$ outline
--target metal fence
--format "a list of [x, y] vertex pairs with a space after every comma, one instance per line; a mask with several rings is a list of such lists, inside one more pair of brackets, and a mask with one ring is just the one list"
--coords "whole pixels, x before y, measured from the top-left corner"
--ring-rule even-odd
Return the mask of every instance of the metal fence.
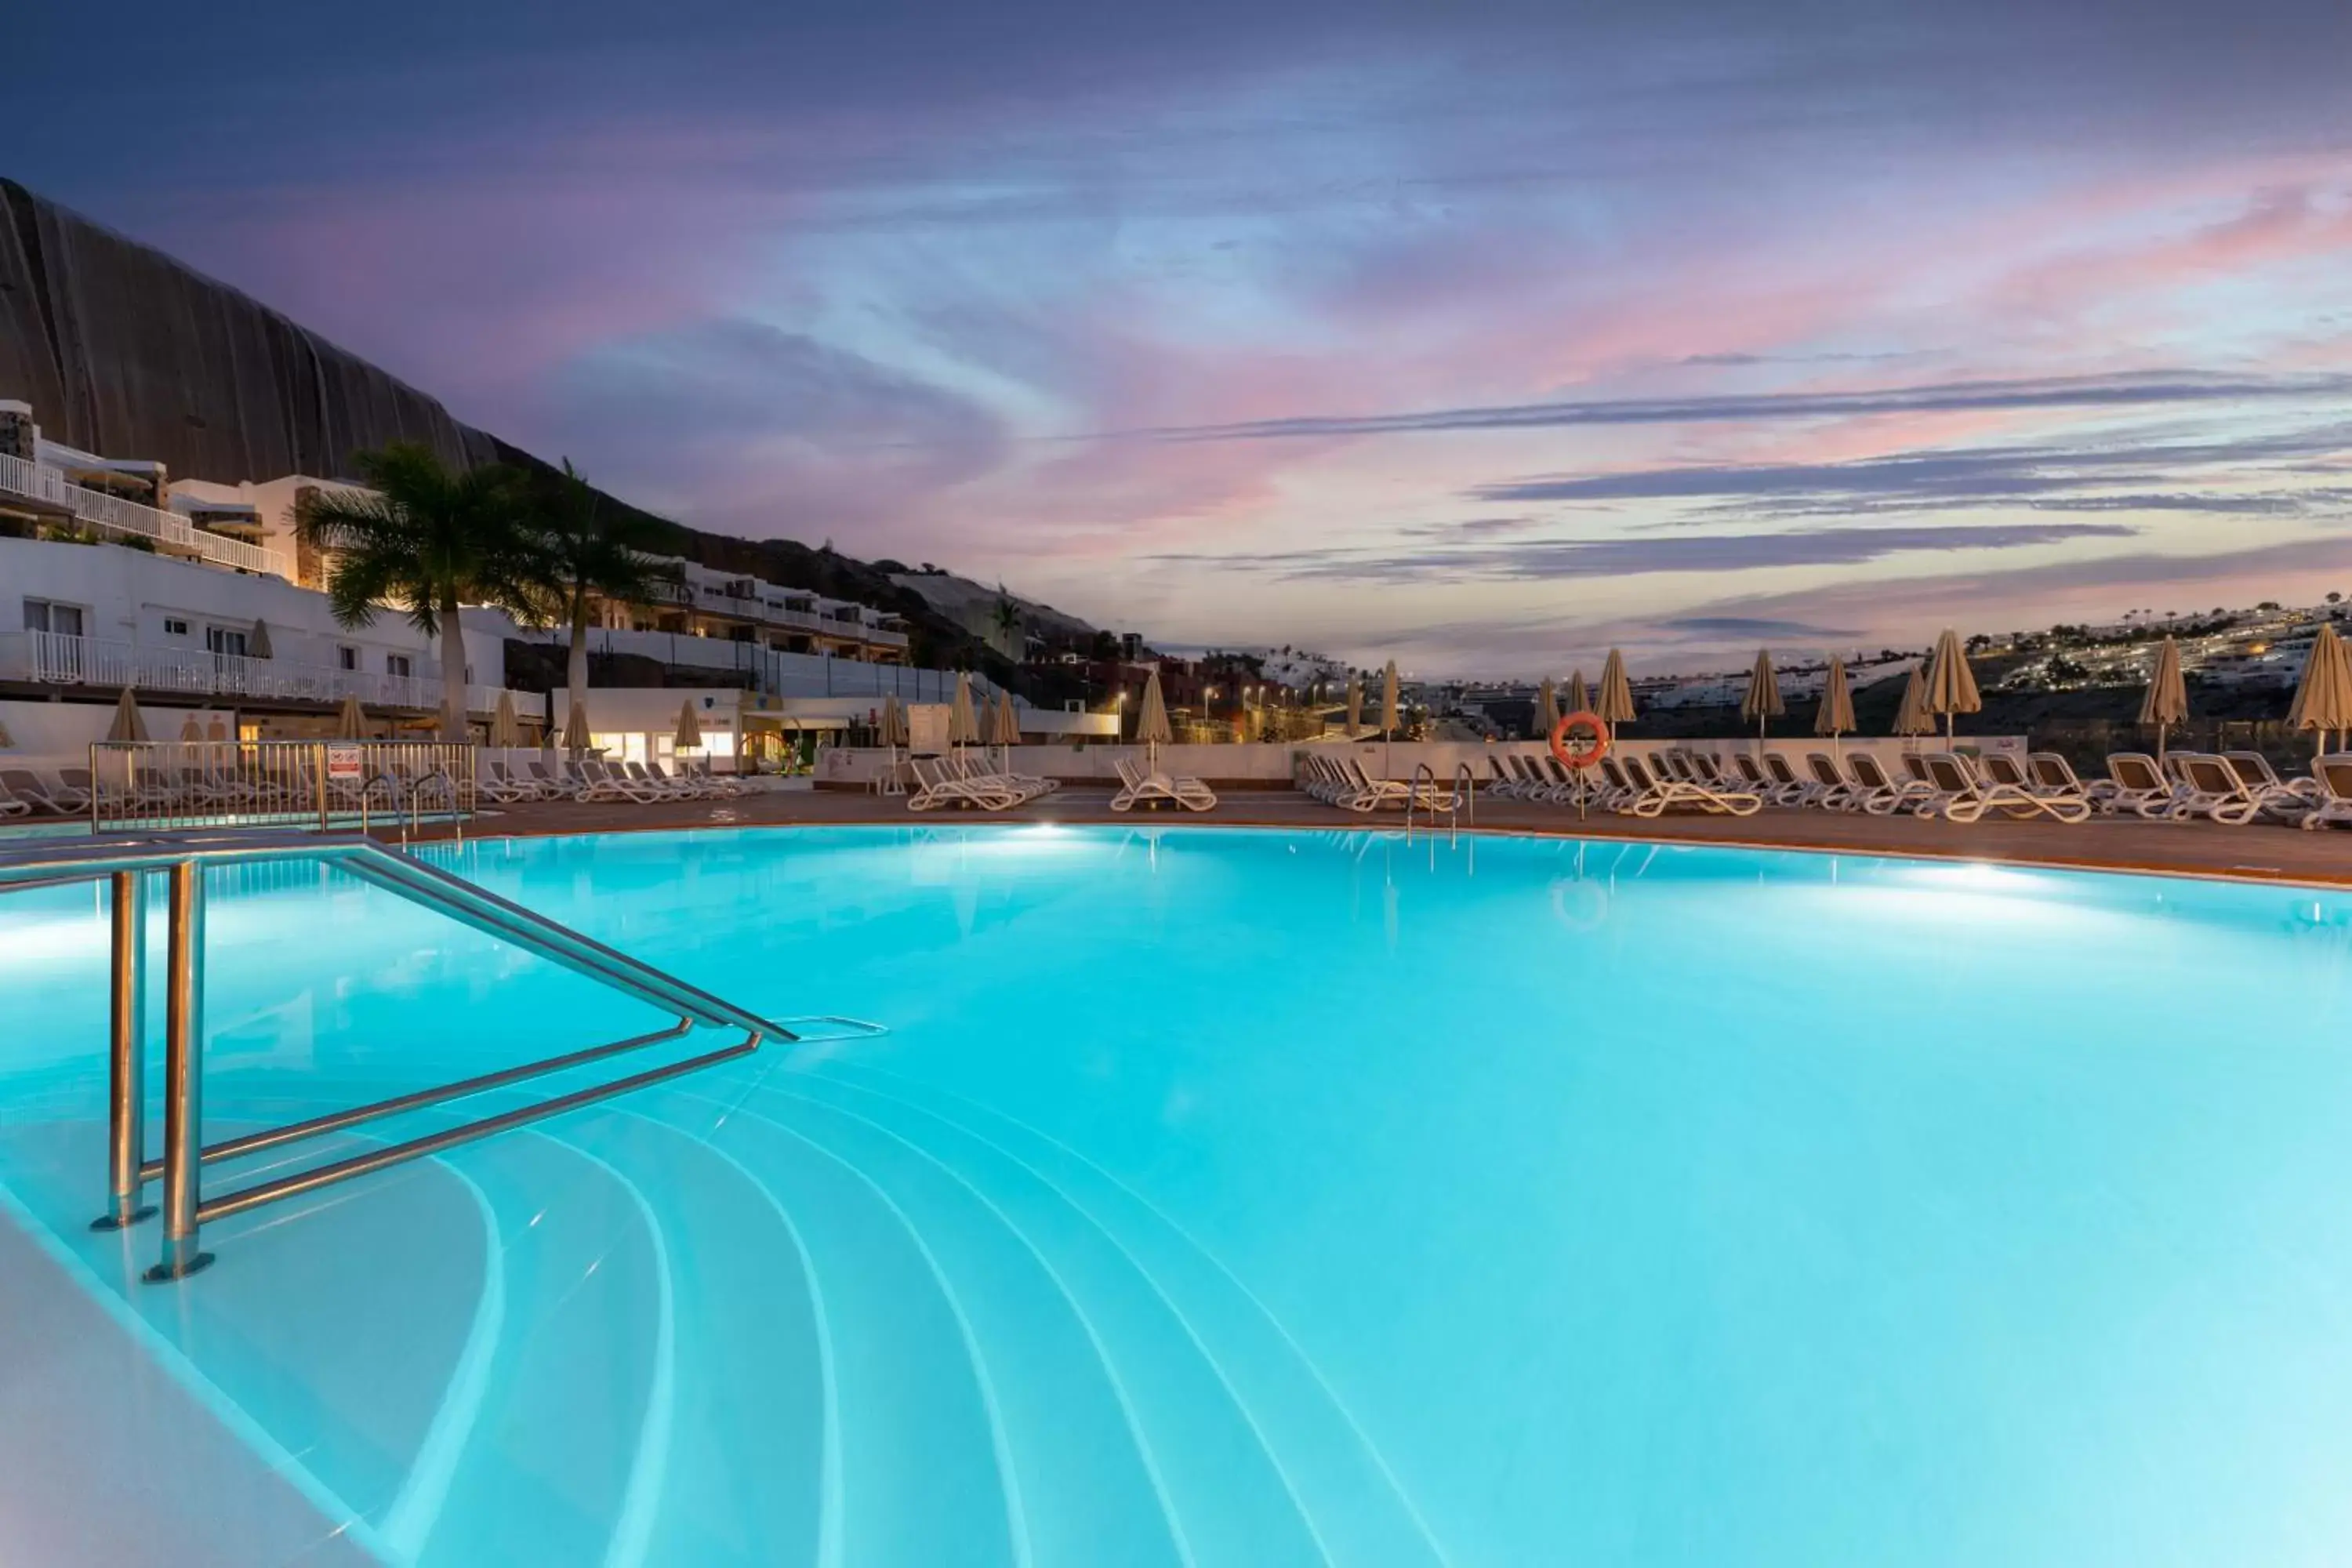
[[448, 743], [375, 741], [224, 742], [98, 742], [90, 748], [90, 814], [94, 831], [235, 826], [315, 826], [320, 830], [398, 825], [404, 841], [422, 822], [463, 820], [476, 810], [476, 747]]

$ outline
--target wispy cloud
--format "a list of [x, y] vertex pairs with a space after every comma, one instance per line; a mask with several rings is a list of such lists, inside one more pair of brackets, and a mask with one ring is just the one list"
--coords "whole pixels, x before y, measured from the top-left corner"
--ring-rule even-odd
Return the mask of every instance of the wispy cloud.
[[1616, 425], [1675, 425], [1852, 417], [1884, 415], [2076, 408], [2115, 409], [2216, 403], [2317, 402], [2352, 396], [2352, 375], [2325, 373], [2285, 376], [2237, 375], [2182, 370], [2031, 379], [1948, 382], [1873, 389], [1729, 395], [1677, 398], [1565, 401], [1419, 410], [1394, 414], [1315, 416], [1112, 433], [1190, 441], [1246, 440]]
[[[1724, 573], [1790, 566], [1852, 565], [1906, 552], [2017, 549], [2086, 538], [2130, 537], [2137, 530], [2115, 523], [2049, 523], [1814, 528], [1769, 532], [1663, 535], [1614, 539], [1539, 541], [1488, 547], [1377, 552], [1356, 549], [1278, 552], [1229, 561], [1232, 567], [1273, 573], [1288, 579], [1380, 583], [1542, 580], [1622, 576], [1652, 573]], [[1171, 563], [1209, 560], [1199, 555], [1170, 554], [1157, 558]]]
[[[1750, 512], [1796, 516], [1905, 509], [1946, 510], [2018, 506], [2048, 510], [2202, 511], [2242, 515], [2295, 515], [2340, 502], [2346, 492], [2328, 487], [2251, 491], [2242, 484], [2205, 493], [2189, 488], [2189, 477], [2206, 469], [2260, 470], [2260, 477], [2312, 471], [2313, 461], [2352, 447], [2352, 425], [2330, 424], [2285, 432], [2195, 443], [2133, 442], [1935, 449], [1826, 463], [1687, 464], [1589, 474], [1542, 475], [1473, 487], [1466, 497], [1481, 503], [1561, 502], [1581, 505], [1646, 500], [1702, 500]], [[1688, 526], [1697, 519], [1670, 519], [1653, 527]]]
[[1855, 628], [1829, 626], [1803, 620], [1739, 616], [1701, 616], [1673, 617], [1659, 624], [1669, 634], [1681, 634], [1696, 640], [1711, 641], [1726, 637], [1748, 638], [1792, 638], [1841, 639], [1859, 636]]

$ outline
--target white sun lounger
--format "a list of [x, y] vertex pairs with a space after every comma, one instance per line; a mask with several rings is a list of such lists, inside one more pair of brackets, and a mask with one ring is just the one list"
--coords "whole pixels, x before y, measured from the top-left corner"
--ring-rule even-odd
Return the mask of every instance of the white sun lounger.
[[2149, 819], [2171, 817], [2177, 786], [2165, 773], [2152, 756], [2135, 752], [2116, 752], [2106, 758], [2111, 788], [2098, 793], [2100, 808], [2114, 813], [2129, 812]]
[[1602, 772], [1618, 795], [1608, 803], [1617, 813], [1648, 818], [1659, 816], [1670, 808], [1689, 807], [1711, 813], [1745, 816], [1757, 813], [1763, 804], [1759, 795], [1749, 792], [1714, 788], [1675, 778], [1660, 779], [1649, 772], [1641, 759], [1629, 754], [1622, 760], [1604, 756], [1601, 761]]
[[1916, 806], [1916, 814], [1924, 817], [1941, 816], [1955, 823], [1974, 823], [1994, 810], [2015, 818], [2044, 814], [2061, 822], [2080, 823], [2088, 819], [2092, 810], [2088, 799], [2035, 793], [2019, 783], [1979, 776], [1955, 752], [1926, 753], [1921, 760], [1934, 794]]
[[1157, 771], [1147, 773], [1133, 761], [1121, 757], [1114, 763], [1123, 786], [1109, 802], [1112, 811], [1126, 812], [1139, 805], [1151, 805], [1164, 801], [1195, 812], [1213, 810], [1218, 799], [1204, 783], [1196, 777], [1177, 777]]
[[971, 778], [954, 773], [944, 761], [936, 759], [915, 759], [909, 765], [918, 786], [906, 797], [909, 811], [922, 812], [950, 806], [992, 811], [1004, 810], [1025, 804], [1029, 798], [1000, 777]]
[[2220, 754], [2249, 792], [2257, 798], [2263, 812], [2283, 821], [2298, 822], [2321, 800], [2323, 792], [2317, 781], [2311, 777], [2282, 778], [2262, 752], [2232, 750]]
[[[40, 809], [64, 816], [73, 816], [89, 809], [89, 793], [44, 778], [26, 769], [0, 769], [0, 799], [12, 797], [28, 809]], [[18, 815], [0, 806], [0, 813]]]
[[2194, 752], [2175, 752], [2179, 781], [2169, 815], [2172, 819], [2185, 821], [2200, 816], [2227, 826], [2243, 826], [2261, 810], [2261, 801], [2246, 788], [2238, 774], [2221, 756]]
[[2312, 776], [2320, 794], [2319, 805], [2303, 819], [2301, 826], [2307, 829], [2316, 829], [2336, 824], [2352, 825], [2352, 752], [2326, 754], [2315, 760]]
[[1851, 779], [1847, 808], [1882, 816], [1915, 805], [1935, 792], [1921, 779], [1908, 778], [1897, 784], [1874, 755], [1865, 751], [1855, 751], [1846, 754], [1846, 768]]

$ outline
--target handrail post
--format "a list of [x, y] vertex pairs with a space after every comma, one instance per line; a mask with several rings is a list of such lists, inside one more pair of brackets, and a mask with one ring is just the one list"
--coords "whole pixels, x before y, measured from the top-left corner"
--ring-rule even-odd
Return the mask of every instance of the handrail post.
[[152, 1205], [143, 1205], [144, 1124], [143, 1120], [145, 900], [145, 873], [131, 869], [111, 875], [111, 976], [108, 1211], [90, 1225], [93, 1230], [112, 1230], [131, 1226], [157, 1212]]
[[330, 830], [330, 801], [327, 771], [325, 742], [313, 742], [311, 761], [315, 784], [320, 831], [322, 835]]
[[175, 861], [168, 870], [169, 903], [163, 1193], [164, 1228], [161, 1260], [144, 1275], [150, 1282], [166, 1282], [199, 1271], [213, 1259], [199, 1248], [204, 952], [205, 904], [202, 863], [192, 858]]

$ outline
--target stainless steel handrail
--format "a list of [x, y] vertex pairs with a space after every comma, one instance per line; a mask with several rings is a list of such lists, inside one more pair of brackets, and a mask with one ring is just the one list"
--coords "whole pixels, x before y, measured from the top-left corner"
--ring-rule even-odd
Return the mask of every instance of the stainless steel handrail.
[[[796, 1039], [787, 1029], [453, 875], [361, 837], [281, 832], [219, 831], [0, 845], [0, 892], [102, 879], [112, 884], [112, 994], [110, 1059], [109, 1210], [93, 1226], [119, 1229], [156, 1212], [143, 1204], [145, 1182], [161, 1177], [165, 1221], [162, 1258], [146, 1278], [165, 1281], [194, 1272], [212, 1260], [197, 1246], [202, 1223], [332, 1184], [751, 1053], [767, 1038]], [[667, 1028], [331, 1113], [205, 1147], [201, 1142], [205, 895], [203, 871], [207, 866], [284, 859], [321, 859], [377, 888], [435, 910], [678, 1017]], [[744, 1037], [734, 1045], [205, 1200], [200, 1192], [199, 1167], [677, 1039], [698, 1025], [741, 1029]], [[158, 1161], [144, 1158], [144, 879], [159, 871], [168, 878], [164, 1151]]]

